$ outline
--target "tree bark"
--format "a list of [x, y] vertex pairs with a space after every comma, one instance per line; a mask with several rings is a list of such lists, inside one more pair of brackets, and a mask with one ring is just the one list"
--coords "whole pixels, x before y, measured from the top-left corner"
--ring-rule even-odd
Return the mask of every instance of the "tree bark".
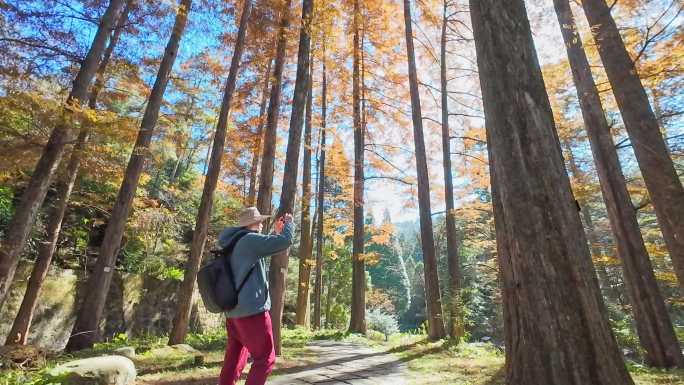
[[184, 279], [177, 294], [178, 299], [172, 328], [169, 338], [169, 345], [179, 344], [184, 342], [187, 332], [196, 278], [201, 263], [207, 236], [214, 195], [217, 185], [224, 151], [227, 128], [232, 98], [234, 92], [243, 51], [248, 22], [252, 8], [252, 0], [244, 0], [242, 14], [240, 19], [236, 43], [234, 49], [218, 121], [215, 132], [211, 155], [199, 208], [192, 240], [189, 259], [185, 267]]
[[444, 0], [440, 46], [440, 66], [442, 130], [443, 165], [445, 188], [445, 196], [446, 210], [445, 219], [446, 223], [447, 255], [449, 278], [449, 333], [451, 338], [458, 339], [464, 337], [464, 325], [461, 314], [460, 303], [460, 265], [458, 245], [458, 236], [456, 226], [456, 214], [454, 205], [453, 182], [451, 160], [448, 97], [448, 85], [446, 56], [447, 50], [448, 13], [448, 1]]
[[330, 321], [331, 319], [331, 311], [332, 299], [333, 295], [332, 286], [333, 281], [331, 275], [328, 275], [327, 279], [326, 292], [326, 296], [325, 319], [325, 327], [330, 329], [332, 325]]
[[0, 310], [3, 305], [14, 276], [20, 257], [39, 210], [44, 201], [48, 188], [64, 154], [67, 143], [72, 139], [71, 122], [74, 118], [74, 112], [80, 109], [87, 101], [89, 87], [96, 73], [112, 29], [119, 18], [124, 6], [125, 0], [111, 0], [107, 9], [101, 18], [97, 32], [73, 82], [73, 86], [67, 99], [59, 121], [51, 133], [47, 143], [30, 179], [29, 183], [22, 195], [10, 222], [0, 248]]
[[592, 76], [590, 66], [584, 50], [568, 0], [554, 0], [555, 7], [568, 55], [588, 136], [591, 146], [608, 215], [620, 258], [641, 345], [646, 352], [646, 360], [649, 365], [664, 368], [684, 365], [684, 359], [662, 296], [658, 287], [652, 265], [642, 237], [636, 215], [620, 165], [616, 148], [601, 103], [600, 97]]
[[100, 323], [117, 256], [125, 226], [138, 185], [144, 164], [149, 154], [151, 140], [153, 136], [164, 94], [178, 50], [181, 38], [187, 22], [188, 14], [191, 8], [192, 0], [181, 0], [176, 15], [173, 29], [160, 64], [156, 79], [149, 98], [134, 147], [127, 166], [122, 183], [107, 226], [95, 268], [89, 277], [86, 294], [77, 316], [72, 335], [67, 344], [66, 351], [73, 351], [91, 347], [100, 337]]
[[352, 281], [351, 314], [349, 331], [353, 333], [366, 333], [365, 310], [365, 294], [366, 284], [364, 254], [364, 241], [365, 235], [364, 226], [364, 151], [365, 133], [361, 118], [361, 109], [360, 58], [360, 53], [363, 48], [360, 45], [359, 31], [360, 17], [359, 1], [355, 0], [353, 14], [353, 60], [352, 93], [354, 136], [354, 173], [353, 196], [353, 231], [352, 254]]
[[260, 104], [259, 119], [256, 134], [256, 140], [254, 145], [252, 162], [250, 170], [250, 181], [246, 206], [254, 206], [256, 202], [257, 180], [257, 175], [259, 163], [259, 160], [261, 156], [264, 131], [265, 116], [269, 93], [268, 89], [271, 77], [271, 69], [272, 59], [269, 59], [266, 70], [264, 80], [264, 86], [262, 92], [262, 99]]
[[[297, 187], [297, 178], [299, 163], [299, 157], [302, 135], [302, 128], [306, 98], [308, 92], [309, 74], [311, 20], [313, 5], [313, 0], [303, 0], [298, 53], [298, 60], [289, 131], [281, 194], [278, 212], [278, 216], [293, 212]], [[276, 354], [280, 355], [281, 341], [280, 341], [282, 317], [285, 296], [289, 249], [272, 256], [269, 269], [270, 291], [272, 303], [271, 314]]]
[[303, 161], [302, 200], [300, 251], [299, 276], [299, 282], [296, 309], [296, 324], [308, 327], [309, 302], [311, 266], [313, 265], [312, 256], [312, 252], [311, 221], [310, 217], [311, 205], [311, 147], [312, 143], [311, 139], [312, 123], [312, 74], [313, 62], [311, 61], [309, 76], [306, 110], [306, 117], [304, 137], [304, 157]]
[[[592, 257], [595, 258], [604, 255], [601, 247], [599, 247], [599, 238], [595, 228], [591, 214], [590, 214], [587, 202], [582, 197], [576, 197], [577, 201], [585, 229]], [[600, 265], [594, 264], [594, 266], [600, 286], [609, 300], [617, 300], [620, 293], [616, 293], [611, 282], [607, 271], [604, 265]], [[584, 175], [577, 164], [569, 141], [564, 141], [563, 144], [568, 155], [568, 161], [572, 175], [579, 181], [583, 183]]]
[[605, 0], [581, 2], [590, 25], [601, 58], [624, 122], [627, 131], [633, 145], [635, 155], [655, 210], [657, 218], [681, 288], [684, 292], [684, 189], [678, 176], [645, 91], [633, 62], [627, 51]]
[[[37, 258], [27, 285], [23, 299], [5, 343], [6, 345], [15, 344], [25, 345], [27, 343], [28, 335], [32, 320], [38, 301], [38, 297], [51, 263], [52, 258], [55, 252], [64, 217], [74, 185], [78, 175], [81, 160], [90, 135], [90, 127], [85, 126], [80, 132], [73, 149], [64, 175], [57, 185], [57, 197], [48, 217], [48, 222], [45, 239], [41, 244]], [[94, 110], [97, 106], [97, 98], [104, 86], [104, 75], [114, 49], [119, 39], [121, 33], [128, 18], [131, 2], [129, 1], [123, 11], [113, 32], [97, 70], [95, 83], [92, 87], [88, 102], [88, 107]]]
[[504, 304], [504, 323], [506, 335], [506, 383], [512, 385], [528, 385], [633, 384], [625, 366], [608, 322], [579, 215], [564, 165], [552, 113], [535, 50], [523, 0], [470, 0], [470, 6], [484, 106], [498, 253]]
[[279, 117], [280, 109], [282, 86], [282, 76], [286, 58], [285, 56], [287, 44], [287, 31], [290, 25], [290, 9], [292, 0], [283, 0], [281, 4], [282, 8], [282, 13], [277, 40], [276, 53], [272, 83], [263, 144], [261, 167], [258, 186], [257, 205], [258, 210], [262, 213], [270, 213], [271, 209], [275, 154], [276, 149], [277, 127]]
[[421, 236], [421, 241], [424, 263], [424, 273], [429, 337], [434, 340], [444, 338], [446, 335], [442, 313], [436, 255], [430, 205], [429, 178], [422, 122], [422, 116], [413, 42], [411, 10], [410, 0], [404, 0], [404, 19], [411, 101], [416, 160]]
[[317, 203], [317, 216], [318, 218], [316, 230], [316, 256], [314, 294], [314, 306], [312, 323], [313, 329], [320, 329], [321, 325], [321, 306], [322, 288], [323, 282], [322, 278], [323, 266], [323, 249], [325, 240], [323, 235], [324, 221], [325, 185], [326, 138], [327, 100], [327, 79], [326, 70], [325, 43], [322, 50], [322, 89], [321, 93], [322, 105], [322, 109], [320, 139], [320, 151], [318, 180]]

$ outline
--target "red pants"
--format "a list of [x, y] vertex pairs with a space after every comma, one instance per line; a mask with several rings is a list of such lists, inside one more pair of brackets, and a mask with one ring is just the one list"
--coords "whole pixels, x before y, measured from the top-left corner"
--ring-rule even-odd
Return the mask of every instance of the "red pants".
[[263, 385], [273, 369], [275, 362], [275, 355], [271, 320], [269, 312], [259, 314], [243, 318], [227, 319], [226, 324], [228, 337], [224, 363], [219, 379], [219, 385], [234, 385], [240, 377], [248, 358], [248, 352], [252, 356], [253, 362], [245, 385]]

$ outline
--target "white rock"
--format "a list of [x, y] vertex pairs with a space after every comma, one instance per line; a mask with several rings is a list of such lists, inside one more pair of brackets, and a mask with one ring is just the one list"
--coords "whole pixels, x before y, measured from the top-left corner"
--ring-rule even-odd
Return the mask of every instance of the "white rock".
[[83, 385], [87, 384], [98, 385], [130, 385], [134, 384], [137, 375], [134, 363], [128, 357], [118, 356], [104, 356], [72, 361], [56, 367], [49, 372], [51, 376], [63, 378], [62, 385]]

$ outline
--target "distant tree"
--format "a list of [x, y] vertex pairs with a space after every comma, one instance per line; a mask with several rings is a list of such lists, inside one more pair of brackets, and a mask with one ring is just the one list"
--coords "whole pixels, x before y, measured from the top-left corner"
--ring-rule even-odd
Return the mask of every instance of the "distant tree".
[[418, 188], [418, 197], [421, 233], [421, 243], [423, 254], [425, 273], [425, 281], [428, 322], [428, 334], [431, 339], [438, 339], [446, 337], [442, 313], [437, 266], [437, 262], [430, 205], [430, 186], [422, 121], [422, 116], [413, 42], [411, 10], [410, 0], [404, 0], [404, 20], [406, 35], [407, 56], [412, 113]]
[[20, 255], [24, 248], [27, 238], [46, 195], [49, 186], [65, 152], [66, 145], [73, 137], [72, 129], [74, 121], [78, 117], [76, 113], [86, 105], [88, 96], [88, 90], [100, 63], [112, 30], [120, 16], [125, 4], [125, 0], [111, 0], [99, 23], [98, 28], [87, 55], [82, 62], [79, 70], [73, 81], [71, 90], [65, 103], [59, 124], [52, 130], [49, 139], [42, 152], [40, 159], [36, 165], [28, 185], [24, 191], [9, 223], [0, 248], [0, 309], [4, 303], [18, 264]]
[[277, 128], [280, 110], [282, 87], [282, 77], [286, 58], [287, 38], [287, 33], [290, 23], [290, 9], [292, 0], [284, 0], [279, 3], [281, 16], [280, 21], [275, 52], [274, 70], [269, 98], [269, 103], [263, 141], [263, 147], [261, 153], [261, 166], [258, 186], [257, 207], [261, 213], [270, 213], [271, 209], [272, 188], [273, 182]]
[[[611, 9], [605, 0], [581, 2], [590, 25], [602, 61], [634, 150], [634, 152], [656, 213], [659, 224], [679, 281], [680, 288], [684, 291], [684, 188], [661, 133], [658, 121], [651, 107], [649, 100], [634, 63], [626, 49], [615, 22], [611, 15]], [[678, 360], [681, 366], [682, 359], [680, 355]]]
[[[283, 182], [277, 216], [293, 212], [297, 187], [297, 180], [304, 114], [308, 91], [310, 58], [311, 28], [311, 23], [313, 4], [313, 0], [303, 0], [297, 64], [297, 70], [288, 137], [288, 141], [283, 176]], [[280, 338], [282, 316], [285, 299], [285, 287], [288, 265], [289, 249], [281, 253], [272, 256], [269, 271], [270, 289], [272, 304], [271, 313], [276, 354], [280, 354], [281, 343]]]
[[226, 82], [222, 104], [212, 146], [212, 150], [194, 230], [189, 259], [186, 264], [183, 282], [178, 291], [176, 312], [169, 338], [170, 346], [184, 342], [187, 331], [196, 279], [201, 262], [208, 232], [210, 215], [212, 210], [214, 195], [218, 182], [222, 159], [224, 154], [225, 141], [232, 98], [236, 85], [238, 73], [244, 47], [245, 38], [252, 7], [252, 0], [244, 0], [238, 29], [236, 42], [228, 75]]
[[[90, 125], [87, 121], [80, 131], [73, 149], [64, 175], [57, 184], [57, 196], [53, 207], [49, 215], [46, 237], [42, 244], [26, 288], [22, 302], [6, 341], [6, 345], [15, 344], [26, 344], [35, 309], [38, 302], [38, 296], [42, 287], [55, 252], [64, 217], [79, 171], [83, 154], [91, 134]], [[95, 110], [97, 106], [97, 99], [104, 86], [105, 80], [105, 73], [115, 47], [128, 19], [131, 1], [128, 1], [113, 31], [95, 76], [95, 83], [91, 89], [88, 101], [88, 108]]]
[[305, 118], [303, 171], [302, 186], [302, 199], [300, 250], [299, 276], [298, 283], [296, 311], [296, 324], [303, 326], [308, 327], [310, 294], [309, 290], [310, 286], [310, 278], [311, 268], [313, 264], [312, 257], [313, 239], [312, 241], [311, 206], [312, 190], [311, 186], [312, 140], [312, 103], [313, 99], [312, 88], [313, 62], [310, 58], [310, 67]]
[[326, 140], [327, 130], [326, 126], [327, 110], [327, 85], [325, 47], [324, 42], [322, 53], [321, 66], [322, 64], [321, 105], [320, 153], [318, 164], [319, 168], [318, 177], [317, 206], [318, 218], [316, 229], [316, 247], [315, 280], [313, 298], [313, 302], [314, 306], [313, 313], [312, 325], [315, 330], [321, 328], [321, 306], [323, 278], [323, 260], [324, 236], [325, 217], [324, 213], [325, 197], [326, 175]]
[[568, 0], [553, 0], [565, 43], [586, 128], [597, 168], [602, 191], [612, 229], [617, 243], [618, 255], [622, 263], [623, 271], [641, 344], [646, 352], [647, 360], [651, 365], [664, 368], [684, 365], [684, 359], [654, 273], [627, 187], [621, 168], [616, 148], [601, 103], [599, 93], [592, 76], [590, 65], [585, 53]]
[[360, 62], [361, 58], [360, 37], [360, 17], [359, 0], [354, 0], [352, 16], [353, 34], [353, 55], [352, 96], [354, 139], [354, 199], [352, 261], [352, 294], [351, 317], [349, 331], [356, 333], [365, 333], [366, 329], [365, 320], [365, 295], [366, 283], [364, 253], [364, 236], [365, 232], [364, 225], [364, 172], [365, 132], [361, 115], [361, 75]]
[[151, 142], [159, 116], [159, 112], [184, 30], [191, 10], [192, 0], [180, 0], [173, 28], [160, 63], [155, 82], [150, 94], [134, 147], [130, 157], [120, 189], [109, 219], [95, 268], [88, 280], [86, 294], [78, 312], [72, 335], [67, 344], [67, 351], [81, 350], [92, 346], [100, 337], [100, 323], [114, 270], [114, 265], [119, 249], [125, 226], [140, 179], [144, 164], [148, 156]]

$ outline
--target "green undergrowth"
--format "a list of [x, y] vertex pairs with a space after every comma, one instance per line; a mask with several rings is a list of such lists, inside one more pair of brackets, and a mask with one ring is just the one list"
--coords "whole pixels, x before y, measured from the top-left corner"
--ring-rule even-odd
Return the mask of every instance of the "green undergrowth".
[[[446, 340], [431, 342], [422, 334], [396, 333], [386, 341], [382, 333], [370, 332], [367, 336], [331, 330], [310, 331], [300, 328], [283, 330], [282, 355], [278, 358], [274, 375], [278, 375], [279, 371], [312, 364], [318, 362], [318, 358], [306, 345], [317, 340], [332, 340], [359, 343], [394, 355], [405, 364], [408, 370], [406, 376], [410, 384], [491, 385], [505, 385], [503, 369], [505, 359], [503, 349], [488, 343], [456, 343]], [[222, 363], [226, 338], [225, 331], [216, 331], [202, 334], [189, 334], [185, 342], [201, 352], [203, 360], [198, 361], [194, 353], [167, 347], [167, 337], [152, 336], [130, 339], [122, 335], [104, 343], [98, 344], [92, 349], [72, 354], [64, 354], [49, 358], [46, 367], [30, 371], [16, 370], [0, 372], [0, 385], [60, 385], [59, 379], [51, 379], [46, 375], [49, 369], [60, 363], [75, 359], [111, 354], [115, 349], [125, 346], [130, 346], [136, 349], [135, 365], [139, 373], [138, 385], [154, 385], [170, 383], [205, 384], [214, 384]], [[636, 385], [684, 385], [684, 370], [665, 371], [648, 368], [631, 362], [628, 366]]]

